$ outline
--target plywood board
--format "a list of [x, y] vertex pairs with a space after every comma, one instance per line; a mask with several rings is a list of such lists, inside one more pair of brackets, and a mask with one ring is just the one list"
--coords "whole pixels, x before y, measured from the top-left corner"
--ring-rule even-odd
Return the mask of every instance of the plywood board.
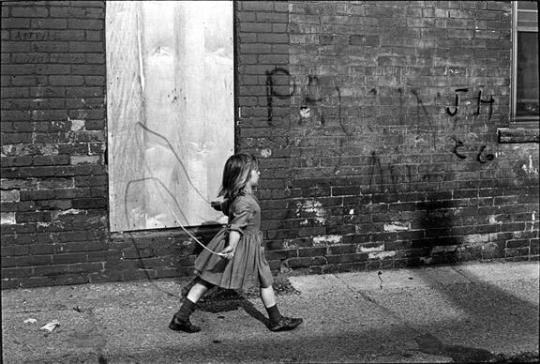
[[122, 231], [197, 225], [220, 222], [222, 215], [211, 208], [209, 203], [218, 193], [223, 165], [234, 149], [233, 72], [233, 25], [232, 2], [226, 1], [193, 2], [171, 1], [150, 1], [138, 2], [108, 1], [106, 15], [108, 141], [110, 216], [111, 231]]

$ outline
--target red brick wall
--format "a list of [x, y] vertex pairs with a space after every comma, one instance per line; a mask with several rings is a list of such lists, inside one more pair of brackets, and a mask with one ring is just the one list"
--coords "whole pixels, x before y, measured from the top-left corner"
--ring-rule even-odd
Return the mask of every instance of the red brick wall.
[[[236, 130], [238, 150], [254, 152], [261, 158], [263, 176], [259, 190], [268, 258], [273, 270], [317, 272], [386, 268], [490, 258], [538, 259], [538, 143], [502, 144], [497, 141], [497, 128], [508, 126], [509, 112], [511, 43], [510, 3], [505, 2], [241, 2], [235, 3], [238, 125]], [[168, 277], [190, 274], [197, 247], [179, 230], [111, 234], [108, 229], [106, 138], [106, 105], [104, 3], [99, 1], [2, 2], [2, 153], [1, 157], [2, 245], [2, 288]], [[200, 238], [207, 241], [217, 228], [193, 229]]]

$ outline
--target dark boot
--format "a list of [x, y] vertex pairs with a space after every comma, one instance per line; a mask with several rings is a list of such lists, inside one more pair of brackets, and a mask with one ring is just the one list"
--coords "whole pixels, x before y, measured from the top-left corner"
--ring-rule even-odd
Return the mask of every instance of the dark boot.
[[269, 329], [274, 332], [283, 331], [287, 331], [295, 329], [298, 326], [303, 322], [303, 318], [291, 318], [283, 316], [282, 316], [280, 320], [278, 322], [272, 323], [270, 324]]
[[169, 324], [169, 328], [172, 330], [177, 331], [182, 331], [188, 333], [194, 333], [198, 332], [202, 329], [201, 328], [192, 324], [189, 319], [186, 321], [181, 321], [175, 316], [173, 316], [173, 318]]
[[182, 331], [188, 333], [194, 333], [200, 331], [200, 327], [194, 325], [190, 322], [189, 317], [195, 308], [195, 303], [191, 302], [189, 299], [185, 298], [185, 300], [178, 312], [174, 315], [169, 325], [169, 329], [176, 331]]
[[274, 332], [292, 330], [298, 326], [304, 321], [300, 318], [291, 318], [282, 316], [279, 311], [276, 304], [273, 306], [266, 309], [268, 313], [270, 320], [269, 329]]

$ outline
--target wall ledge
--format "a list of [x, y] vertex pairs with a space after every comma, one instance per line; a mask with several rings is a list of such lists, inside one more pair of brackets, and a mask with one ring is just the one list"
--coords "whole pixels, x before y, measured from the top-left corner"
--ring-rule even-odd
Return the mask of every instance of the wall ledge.
[[497, 128], [498, 139], [499, 143], [539, 143], [540, 138], [539, 128]]

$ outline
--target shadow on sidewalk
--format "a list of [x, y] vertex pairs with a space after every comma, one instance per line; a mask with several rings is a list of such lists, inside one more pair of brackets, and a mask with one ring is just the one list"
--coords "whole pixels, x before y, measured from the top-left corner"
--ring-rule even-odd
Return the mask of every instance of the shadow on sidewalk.
[[[197, 308], [204, 312], [217, 313], [238, 310], [236, 309], [241, 308], [252, 317], [264, 324], [266, 326], [270, 325], [267, 317], [256, 308], [246, 297], [235, 290], [222, 289], [218, 287], [213, 287], [201, 298], [197, 304]], [[196, 279], [194, 277], [189, 283], [182, 288], [181, 293], [182, 300], [184, 300], [192, 286], [196, 283]], [[247, 296], [252, 296], [254, 292], [246, 292]]]
[[[224, 289], [217, 287], [213, 287], [201, 298], [197, 304], [198, 309], [208, 312], [215, 313], [231, 311], [241, 308], [252, 317], [264, 324], [268, 327], [269, 323], [268, 318], [255, 307], [247, 298], [252, 298], [259, 297], [259, 288], [253, 288], [246, 290], [234, 290]], [[274, 277], [273, 287], [276, 295], [289, 294], [301, 294], [291, 284], [287, 277], [279, 275]], [[186, 297], [190, 289], [197, 282], [195, 277], [190, 282], [183, 286], [181, 290], [181, 295], [182, 301]]]
[[[440, 293], [444, 295], [444, 299], [458, 309], [464, 311], [467, 317], [479, 322], [486, 328], [486, 334], [495, 333], [499, 334], [506, 333], [532, 337], [538, 334], [538, 306], [509, 292], [494, 284], [475, 276], [471, 273], [456, 272], [472, 282], [465, 284], [441, 284], [434, 276], [429, 274], [423, 269], [419, 269], [415, 271], [418, 278]], [[457, 206], [452, 201], [444, 200], [437, 200], [436, 196], [429, 196], [426, 202], [419, 206], [425, 213], [418, 221], [418, 228], [427, 232], [425, 238], [413, 241], [412, 246], [421, 252], [421, 256], [412, 258], [408, 262], [408, 267], [413, 268], [435, 268], [444, 265], [452, 267], [459, 266], [460, 261], [475, 259], [474, 255], [465, 260], [460, 254], [474, 254], [478, 258], [482, 258], [482, 252], [467, 252], [467, 249], [458, 249], [463, 246], [463, 241], [457, 237], [453, 227], [468, 225], [466, 216], [460, 217], [460, 221], [454, 221], [453, 211]], [[457, 345], [448, 345], [444, 343], [444, 338], [438, 338], [431, 334], [427, 333], [418, 336], [416, 340], [421, 350], [426, 353], [444, 355], [452, 358], [456, 362], [477, 362], [507, 360], [492, 354], [488, 350], [465, 347]], [[487, 232], [475, 230], [474, 234], [481, 234]], [[459, 323], [456, 323], [456, 329], [459, 329]], [[470, 342], [475, 342], [473, 337]]]
[[[422, 270], [418, 271], [419, 278], [444, 296], [444, 300], [465, 313], [463, 320], [458, 320], [454, 325], [454, 329], [448, 327], [440, 331], [447, 333], [451, 336], [454, 331], [463, 331], [464, 326], [475, 326], [475, 330], [470, 333], [471, 335], [475, 332], [488, 336], [501, 336], [501, 343], [518, 342], [532, 338], [538, 339], [538, 306], [526, 300], [516, 296], [493, 284], [482, 280], [468, 272], [466, 276], [472, 282], [467, 284], [449, 284], [443, 285], [428, 274], [422, 274]], [[510, 362], [503, 356], [494, 354], [484, 349], [455, 345], [451, 345], [444, 343], [451, 341], [452, 337], [448, 339], [440, 334], [438, 338], [430, 332], [416, 337], [416, 341], [421, 351], [430, 354], [437, 354], [451, 357], [454, 362], [476, 362], [495, 361]], [[482, 341], [484, 337], [479, 337], [470, 336], [468, 342]], [[536, 361], [539, 355], [536, 351]]]
[[[165, 363], [173, 362], [169, 358], [174, 358], [176, 362], [264, 363], [281, 363], [308, 362], [327, 363], [350, 362], [360, 363], [367, 362], [433, 362], [441, 356], [452, 358], [452, 362], [466, 363], [477, 362], [505, 363], [518, 362], [516, 358], [493, 354], [481, 349], [473, 350], [455, 345], [454, 346], [435, 343], [429, 352], [395, 344], [397, 340], [406, 343], [411, 333], [407, 326], [398, 326], [362, 331], [349, 331], [337, 333], [311, 332], [307, 326], [292, 333], [269, 333], [265, 335], [240, 335], [229, 341], [215, 340], [210, 344], [205, 340], [201, 340], [200, 344], [193, 344], [187, 347], [182, 339], [182, 334], [178, 334], [178, 341], [176, 345], [150, 349], [139, 352], [128, 351], [112, 353], [107, 359], [111, 362], [123, 362], [128, 359], [132, 362], [147, 363], [159, 361]], [[524, 353], [519, 356], [519, 362], [537, 362], [539, 353]]]

